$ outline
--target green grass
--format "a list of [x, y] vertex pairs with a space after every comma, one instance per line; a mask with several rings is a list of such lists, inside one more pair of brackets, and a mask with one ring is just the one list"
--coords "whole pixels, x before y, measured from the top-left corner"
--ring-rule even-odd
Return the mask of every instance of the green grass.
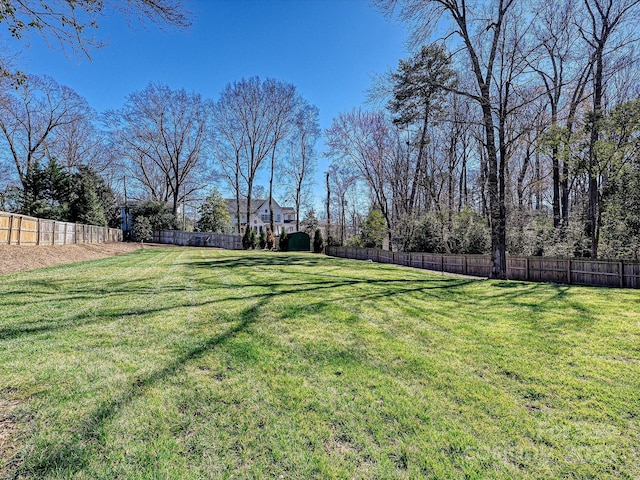
[[173, 248], [140, 250], [124, 256], [0, 277], [0, 400], [17, 403], [8, 415], [15, 424], [9, 451], [0, 462], [0, 472], [11, 478], [79, 478], [83, 479], [318, 478], [640, 478], [640, 291], [461, 279], [393, 266], [299, 254], [252, 253]]

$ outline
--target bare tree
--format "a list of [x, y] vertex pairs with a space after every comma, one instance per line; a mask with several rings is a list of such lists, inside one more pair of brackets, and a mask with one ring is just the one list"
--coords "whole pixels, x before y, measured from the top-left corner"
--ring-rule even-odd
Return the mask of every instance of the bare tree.
[[234, 134], [241, 140], [233, 144], [242, 148], [237, 152], [236, 172], [234, 172], [245, 187], [246, 207], [246, 224], [249, 225], [251, 212], [251, 200], [253, 192], [254, 183], [258, 169], [270, 151], [270, 130], [266, 120], [267, 117], [262, 95], [261, 82], [257, 76], [229, 84], [227, 84], [220, 97], [219, 101], [226, 106], [228, 119], [227, 124], [235, 130]]
[[154, 198], [171, 202], [173, 214], [177, 213], [179, 203], [203, 185], [202, 173], [205, 166], [205, 149], [209, 134], [208, 123], [211, 109], [199, 94], [188, 93], [184, 90], [173, 90], [166, 86], [149, 84], [144, 90], [130, 94], [123, 108], [117, 111], [106, 112], [105, 120], [112, 130], [112, 134], [135, 179], [149, 191]]
[[62, 125], [56, 130], [55, 135], [51, 141], [46, 142], [46, 153], [48, 157], [56, 158], [59, 164], [71, 171], [81, 166], [86, 166], [98, 173], [105, 173], [111, 165], [113, 158], [107, 146], [107, 140], [103, 132], [99, 131], [95, 124], [96, 118], [92, 111], [90, 116], [82, 117], [76, 122]]
[[327, 174], [328, 180], [333, 187], [335, 194], [335, 203], [338, 212], [339, 232], [339, 241], [340, 245], [344, 245], [345, 241], [346, 219], [347, 213], [347, 195], [352, 186], [354, 186], [360, 177], [357, 171], [349, 166], [340, 163], [334, 162], [329, 167]]
[[[267, 79], [263, 84], [264, 96], [264, 100], [267, 104], [268, 112], [268, 122], [271, 126], [272, 131], [271, 138], [271, 154], [270, 169], [269, 192], [269, 206], [270, 228], [272, 233], [274, 229], [273, 190], [274, 175], [276, 171], [276, 158], [278, 151], [278, 147], [283, 140], [288, 137], [294, 126], [294, 117], [296, 102], [296, 90], [293, 85], [271, 79]], [[299, 227], [299, 211], [296, 220]]]
[[330, 173], [328, 170], [325, 175], [327, 194], [326, 205], [325, 203], [326, 211], [326, 231], [327, 245], [332, 245], [331, 226], [331, 192], [330, 177]]
[[288, 154], [281, 166], [281, 172], [288, 191], [288, 197], [293, 200], [296, 211], [296, 231], [300, 231], [300, 212], [306, 198], [315, 167], [315, 156], [314, 147], [320, 135], [318, 108], [302, 100], [295, 113], [294, 125], [291, 137], [288, 141]]
[[393, 148], [393, 139], [390, 133], [393, 127], [382, 112], [364, 112], [359, 109], [348, 113], [340, 113], [333, 121], [331, 128], [325, 132], [327, 143], [330, 149], [328, 155], [334, 159], [350, 162], [359, 172], [370, 188], [374, 207], [380, 210], [385, 220], [388, 232], [390, 249], [392, 242], [392, 208], [390, 190], [390, 169], [392, 164]]
[[552, 181], [552, 206], [554, 227], [567, 227], [569, 220], [569, 166], [571, 162], [569, 145], [577, 122], [578, 110], [590, 93], [586, 89], [593, 62], [593, 58], [585, 52], [579, 33], [579, 0], [542, 0], [534, 6], [539, 13], [534, 29], [534, 34], [538, 44], [538, 52], [531, 56], [530, 63], [542, 82], [545, 92], [549, 117], [548, 128], [541, 131], [543, 144], [548, 148], [551, 161]]
[[[218, 137], [225, 140], [218, 145], [226, 176], [236, 193], [239, 206], [241, 186], [246, 200], [246, 223], [249, 224], [256, 177], [265, 160], [269, 158], [271, 163], [269, 197], [273, 198], [273, 176], [280, 144], [289, 134], [293, 125], [293, 116], [296, 98], [295, 86], [272, 79], [261, 80], [257, 77], [251, 77], [227, 85], [221, 94], [217, 105], [215, 123]], [[271, 225], [273, 228], [273, 209], [270, 205], [271, 215]]]
[[213, 106], [213, 141], [215, 158], [222, 171], [222, 176], [235, 196], [236, 202], [236, 209], [235, 216], [237, 232], [241, 232], [240, 202], [246, 187], [242, 179], [243, 163], [245, 159], [243, 155], [246, 140], [243, 129], [234, 113], [234, 107], [235, 97], [229, 93], [222, 95]]
[[27, 188], [27, 178], [33, 168], [37, 166], [48, 153], [47, 146], [56, 143], [56, 135], [60, 134], [59, 140], [64, 136], [63, 131], [75, 128], [92, 118], [93, 112], [84, 98], [68, 87], [60, 85], [50, 77], [29, 76], [18, 85], [14, 85], [6, 78], [0, 84], [0, 130], [2, 134], [2, 141], [6, 146], [7, 157], [2, 158], [3, 162], [13, 163], [19, 181], [23, 189]]
[[226, 86], [221, 96], [229, 106], [230, 110], [229, 114], [234, 116], [234, 124], [242, 131], [243, 140], [242, 144], [243, 148], [241, 152], [243, 159], [239, 173], [246, 188], [246, 224], [249, 225], [251, 212], [251, 203], [254, 184], [259, 167], [272, 151], [272, 137], [273, 133], [269, 115], [269, 106], [265, 101], [263, 83], [258, 77], [251, 77]]

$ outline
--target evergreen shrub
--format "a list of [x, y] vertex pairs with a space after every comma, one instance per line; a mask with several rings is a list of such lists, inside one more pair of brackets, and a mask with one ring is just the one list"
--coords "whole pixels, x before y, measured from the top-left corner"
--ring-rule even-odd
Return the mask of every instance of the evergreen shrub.
[[324, 242], [321, 230], [317, 228], [314, 233], [313, 248], [314, 253], [319, 253], [323, 252]]
[[288, 251], [288, 247], [289, 241], [287, 234], [284, 228], [283, 227], [279, 240], [279, 250], [284, 252]]

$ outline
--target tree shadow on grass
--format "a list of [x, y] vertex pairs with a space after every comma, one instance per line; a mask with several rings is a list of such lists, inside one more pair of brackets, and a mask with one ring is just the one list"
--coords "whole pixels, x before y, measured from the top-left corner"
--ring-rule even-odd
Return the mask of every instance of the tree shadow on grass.
[[24, 297], [18, 300], [0, 300], [0, 307], [32, 305], [38, 303], [49, 303], [53, 300], [58, 301], [94, 300], [98, 296], [103, 297], [124, 294], [141, 294], [145, 295], [169, 292], [183, 291], [187, 288], [174, 285], [160, 286], [149, 286], [150, 278], [138, 277], [137, 278], [125, 279], [118, 278], [112, 281], [107, 281], [103, 279], [85, 283], [83, 287], [78, 287], [78, 279], [46, 280], [22, 280], [17, 284], [15, 289], [9, 288], [2, 293], [7, 297]]
[[259, 319], [261, 308], [268, 302], [266, 297], [262, 302], [246, 309], [240, 314], [238, 324], [220, 334], [203, 340], [195, 347], [180, 354], [170, 362], [146, 375], [138, 376], [116, 397], [100, 405], [90, 414], [78, 421], [73, 429], [73, 441], [67, 442], [45, 451], [32, 463], [28, 457], [17, 470], [18, 476], [25, 474], [40, 478], [57, 472], [76, 473], [88, 466], [90, 452], [93, 448], [102, 444], [101, 431], [104, 425], [139, 398], [144, 397], [147, 391], [183, 370], [188, 364], [197, 360], [212, 352], [216, 348], [246, 330]]
[[[280, 275], [278, 281], [261, 282], [250, 273], [257, 268], [269, 268], [285, 266], [312, 266], [319, 262], [323, 267], [342, 261], [315, 257], [310, 254], [268, 255], [232, 255], [205, 261], [183, 262], [186, 268], [208, 272], [205, 276], [194, 277], [194, 287], [188, 288], [182, 285], [149, 286], [147, 278], [141, 277], [128, 280], [115, 279], [110, 281], [88, 282], [80, 286], [72, 279], [54, 281], [35, 279], [32, 287], [43, 287], [48, 291], [40, 302], [89, 301], [110, 296], [135, 295], [146, 299], [126, 308], [99, 308], [53, 319], [48, 315], [39, 320], [0, 325], [0, 340], [116, 321], [129, 317], [151, 315], [162, 312], [169, 314], [173, 309], [219, 304], [222, 308], [225, 303], [241, 300], [263, 300], [275, 295], [281, 296], [314, 293], [324, 291], [334, 293], [329, 297], [309, 303], [317, 308], [322, 304], [349, 301], [373, 300], [417, 293], [431, 296], [435, 302], [443, 298], [462, 307], [471, 304], [486, 306], [488, 313], [492, 307], [515, 303], [526, 312], [536, 314], [553, 308], [553, 302], [566, 296], [570, 286], [519, 282], [495, 282], [496, 289], [489, 296], [461, 288], [485, 280], [456, 277], [415, 278], [372, 278], [366, 275], [359, 277], [339, 275], [340, 268], [310, 269], [309, 280], [293, 282]], [[187, 290], [211, 292], [207, 300], [187, 303], [180, 302], [169, 306], [149, 304], [148, 299], [152, 294], [181, 293]], [[247, 281], [241, 283], [221, 284], [209, 272], [219, 268], [223, 271], [241, 268], [247, 272]], [[566, 323], [581, 327], [592, 319], [591, 312], [578, 302], [572, 301], [570, 306], [581, 314], [577, 320], [567, 316]], [[238, 290], [247, 287], [264, 289], [256, 293], [238, 294]], [[347, 287], [361, 287], [356, 292], [339, 295], [340, 290]], [[13, 295], [29, 293], [30, 287], [11, 291]], [[217, 290], [223, 295], [212, 295]], [[11, 305], [11, 301], [0, 303]]]
[[[547, 285], [520, 283], [516, 287], [503, 288], [498, 295], [479, 294], [462, 287], [484, 281], [459, 277], [415, 278], [374, 279], [365, 275], [361, 278], [343, 276], [323, 268], [309, 274], [313, 279], [294, 283], [284, 280], [273, 282], [206, 285], [207, 276], [195, 278], [200, 290], [208, 290], [214, 288], [226, 294], [218, 296], [212, 291], [212, 298], [199, 302], [166, 307], [153, 306], [137, 307], [126, 313], [117, 308], [89, 315], [85, 312], [53, 322], [30, 326], [21, 330], [19, 324], [0, 329], [0, 339], [76, 327], [113, 320], [128, 315], [151, 315], [162, 311], [168, 315], [173, 308], [196, 307], [218, 303], [223, 309], [225, 302], [256, 301], [256, 305], [246, 308], [237, 317], [235, 326], [218, 335], [202, 339], [198, 345], [178, 354], [175, 358], [150, 373], [134, 378], [118, 395], [98, 406], [93, 412], [72, 425], [73, 439], [61, 444], [50, 443], [48, 449], [45, 445], [34, 458], [26, 458], [19, 468], [18, 474], [30, 474], [36, 477], [51, 475], [60, 472], [76, 473], [87, 467], [90, 452], [99, 448], [103, 441], [102, 432], [106, 424], [139, 398], [143, 397], [150, 389], [182, 371], [186, 365], [203, 357], [248, 328], [260, 319], [262, 311], [273, 298], [285, 295], [318, 293], [313, 302], [285, 312], [289, 317], [328, 310], [336, 302], [353, 304], [358, 301], [420, 292], [433, 297], [435, 301], [454, 292], [460, 293], [455, 299], [446, 298], [461, 305], [471, 302], [483, 302], [486, 307], [515, 301], [520, 297], [535, 294], [540, 288], [542, 293], [555, 291], [557, 296], [563, 297], [569, 287], [551, 288]], [[252, 268], [297, 265], [311, 266], [315, 262], [324, 266], [337, 265], [339, 261], [309, 258], [298, 254], [291, 257], [266, 255], [253, 257], [241, 256], [187, 263], [183, 264], [196, 270], [220, 267], [224, 269], [242, 268], [250, 272]], [[112, 294], [129, 294], [132, 287], [124, 282], [118, 286], [116, 279], [109, 285], [97, 282], [75, 288], [74, 294], [86, 295], [89, 300], [108, 292]], [[179, 286], [167, 286], [162, 293], [185, 290]], [[321, 298], [319, 294], [328, 289], [338, 293], [327, 298]], [[244, 295], [241, 289], [249, 286], [260, 290]], [[140, 295], [147, 295], [153, 291], [140, 284]], [[356, 293], [347, 287], [362, 286]], [[59, 285], [46, 285], [58, 291]], [[541, 301], [551, 302], [547, 295]]]
[[[531, 329], [543, 331], [550, 329], [565, 328], [569, 327], [579, 330], [583, 330], [596, 324], [597, 320], [597, 312], [587, 306], [581, 301], [581, 297], [570, 293], [577, 287], [564, 284], [523, 282], [519, 281], [507, 281], [505, 282], [493, 282], [494, 286], [500, 290], [498, 294], [478, 300], [489, 308], [498, 302], [519, 307], [524, 311], [519, 320], [524, 324], [528, 324]], [[553, 320], [540, 321], [539, 319], [547, 313]], [[603, 288], [601, 287], [585, 287], [589, 288]]]
[[281, 255], [277, 256], [260, 255], [251, 257], [247, 256], [230, 257], [225, 257], [217, 259], [188, 262], [182, 264], [188, 267], [199, 268], [245, 268], [274, 267], [299, 266], [311, 266], [321, 265], [325, 262], [315, 259], [308, 259], [298, 255], [290, 256], [285, 256]]
[[[223, 291], [228, 294], [216, 298], [199, 302], [178, 303], [171, 306], [148, 306], [147, 302], [140, 302], [137, 307], [100, 309], [86, 311], [73, 315], [66, 315], [61, 318], [52, 318], [49, 313], [39, 320], [7, 324], [0, 327], [0, 341], [13, 339], [28, 335], [35, 335], [97, 324], [104, 324], [130, 317], [141, 317], [160, 313], [169, 314], [172, 310], [184, 308], [196, 308], [216, 304], [222, 305], [227, 302], [263, 300], [276, 296], [282, 296], [318, 292], [325, 290], [339, 292], [341, 288], [357, 286], [372, 287], [368, 292], [358, 292], [351, 295], [344, 295], [331, 298], [330, 302], [383, 298], [415, 292], [427, 292], [431, 290], [451, 290], [474, 282], [474, 280], [451, 278], [440, 280], [386, 280], [358, 279], [327, 275], [330, 279], [320, 277], [315, 281], [298, 282], [294, 284], [285, 281], [266, 283], [249, 282], [245, 284], [231, 284], [219, 285], [214, 289]], [[48, 302], [64, 301], [84, 299], [89, 301], [103, 295], [104, 286], [96, 286], [95, 292], [90, 286], [83, 290], [87, 295], [55, 297], [49, 297]], [[153, 293], [182, 292], [183, 288], [164, 288], [161, 292], [155, 291], [151, 292], [143, 291], [136, 294], [146, 297]], [[263, 288], [263, 292], [248, 294], [237, 294], [238, 289], [246, 287]], [[110, 295], [132, 295], [131, 291], [124, 288], [110, 290]], [[211, 291], [214, 287], [201, 288]]]

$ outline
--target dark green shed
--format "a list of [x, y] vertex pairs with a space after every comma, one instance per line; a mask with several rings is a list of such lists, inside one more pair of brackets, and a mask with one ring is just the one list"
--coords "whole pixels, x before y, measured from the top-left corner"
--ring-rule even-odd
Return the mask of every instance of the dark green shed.
[[310, 237], [307, 233], [303, 232], [298, 232], [289, 234], [288, 239], [289, 239], [288, 246], [288, 251], [304, 251], [309, 252], [311, 243], [310, 242]]

